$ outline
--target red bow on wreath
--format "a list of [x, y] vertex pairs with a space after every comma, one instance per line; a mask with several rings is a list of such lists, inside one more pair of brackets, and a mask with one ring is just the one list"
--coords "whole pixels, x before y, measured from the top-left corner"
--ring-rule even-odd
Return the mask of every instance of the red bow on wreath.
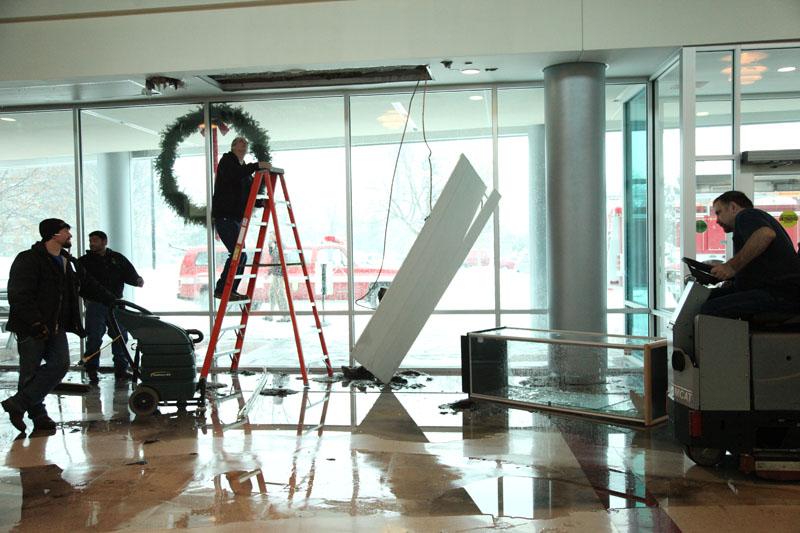
[[[226, 124], [220, 121], [212, 120], [212, 128], [217, 128], [223, 136], [227, 134], [230, 129]], [[201, 124], [198, 126], [200, 133], [204, 138], [205, 134], [205, 124]]]

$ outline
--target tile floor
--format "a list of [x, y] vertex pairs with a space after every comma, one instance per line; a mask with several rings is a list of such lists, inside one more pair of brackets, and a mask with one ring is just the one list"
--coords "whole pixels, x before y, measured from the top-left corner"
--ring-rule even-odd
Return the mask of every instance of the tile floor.
[[[457, 412], [441, 406], [464, 398], [458, 376], [419, 377], [397, 391], [312, 381], [306, 390], [297, 376], [269, 375], [267, 387], [292, 389], [293, 395], [255, 397], [245, 418], [236, 419], [259, 380], [260, 375], [220, 376], [214, 395], [232, 397], [200, 413], [166, 408], [152, 417], [134, 417], [126, 405], [131, 386], [118, 385], [108, 373], [87, 395], [49, 395], [46, 407], [59, 426], [53, 435], [19, 435], [0, 411], [0, 449], [5, 451], [0, 473], [0, 529], [17, 531], [154, 530], [181, 528], [214, 531], [582, 531], [800, 531], [800, 483], [769, 482], [739, 473], [732, 460], [713, 470], [692, 465], [672, 439], [667, 426], [644, 430], [486, 404], [477, 410]], [[0, 397], [9, 396], [16, 387], [16, 372], [0, 372]], [[67, 379], [80, 382], [80, 373], [70, 372]]]

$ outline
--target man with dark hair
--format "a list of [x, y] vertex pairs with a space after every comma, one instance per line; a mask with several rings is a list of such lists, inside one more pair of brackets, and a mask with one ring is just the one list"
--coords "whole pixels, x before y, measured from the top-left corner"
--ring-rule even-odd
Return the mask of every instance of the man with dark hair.
[[55, 429], [55, 423], [48, 415], [43, 402], [48, 393], [62, 380], [69, 367], [69, 350], [66, 333], [70, 332], [85, 337], [79, 310], [79, 295], [111, 305], [116, 299], [89, 275], [67, 251], [71, 246], [70, 225], [59, 218], [44, 219], [38, 226], [42, 240], [17, 255], [10, 269], [8, 285], [9, 317], [6, 328], [17, 335], [17, 344], [20, 358], [18, 392], [2, 402], [2, 407], [10, 416], [12, 425], [20, 431], [27, 430], [22, 416], [27, 412], [36, 430], [51, 431]]
[[800, 259], [791, 240], [783, 227], [768, 213], [754, 208], [749, 198], [741, 191], [728, 191], [714, 200], [713, 207], [719, 225], [728, 233], [733, 233], [734, 255], [730, 260], [712, 268], [711, 274], [722, 280], [731, 280], [726, 286], [712, 290], [710, 297], [702, 306], [700, 313], [724, 317], [748, 319], [756, 313], [768, 311], [788, 313], [800, 313]]
[[[89, 233], [89, 251], [79, 258], [79, 263], [107, 290], [119, 298], [123, 297], [124, 284], [143, 287], [143, 279], [125, 256], [107, 247], [108, 238], [105, 232], [97, 230]], [[110, 328], [108, 321], [109, 308], [101, 303], [86, 300], [86, 328], [88, 336], [84, 358], [84, 366], [91, 383], [98, 383], [99, 353], [103, 337]], [[128, 339], [127, 332], [120, 326], [121, 338], [112, 342], [112, 351], [116, 380], [129, 380], [133, 376], [128, 372], [129, 364], [122, 342], [127, 343]]]
[[[221, 297], [229, 270], [232, 256], [241, 227], [247, 200], [252, 182], [252, 174], [257, 170], [271, 168], [268, 162], [244, 163], [244, 157], [247, 152], [248, 142], [242, 137], [236, 137], [231, 143], [231, 151], [223, 155], [218, 164], [212, 201], [212, 215], [216, 231], [229, 253], [223, 271], [215, 286], [214, 295], [217, 299]], [[240, 279], [234, 279], [230, 300], [235, 301], [247, 298], [237, 292]], [[246, 253], [242, 253], [236, 274], [241, 274], [247, 259]], [[258, 200], [256, 205], [262, 208], [265, 202]]]

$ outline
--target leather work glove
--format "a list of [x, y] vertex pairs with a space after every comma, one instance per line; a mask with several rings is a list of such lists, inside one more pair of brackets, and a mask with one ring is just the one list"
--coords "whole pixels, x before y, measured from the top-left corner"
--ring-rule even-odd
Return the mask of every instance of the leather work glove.
[[47, 338], [50, 334], [49, 328], [44, 324], [40, 322], [35, 322], [30, 329], [30, 335], [34, 338], [38, 340], [43, 340]]

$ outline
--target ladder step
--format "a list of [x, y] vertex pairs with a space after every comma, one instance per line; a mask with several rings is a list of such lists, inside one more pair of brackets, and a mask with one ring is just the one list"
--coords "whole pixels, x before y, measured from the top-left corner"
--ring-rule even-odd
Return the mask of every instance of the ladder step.
[[313, 426], [308, 428], [303, 431], [304, 434], [308, 434], [312, 432], [316, 431], [323, 427], [324, 426], [320, 424], [320, 425]]
[[234, 276], [234, 279], [248, 279], [258, 277], [254, 274], [239, 274]]
[[238, 325], [222, 327], [220, 330], [220, 333], [227, 331], [239, 330], [243, 330], [246, 326], [243, 324], [238, 324]]
[[[284, 200], [274, 200], [275, 205], [276, 204], [280, 204], [291, 205], [289, 204], [291, 203]], [[256, 198], [257, 199], [269, 200], [269, 196], [265, 194], [266, 195], [257, 195]]]
[[228, 306], [234, 306], [238, 305], [241, 306], [249, 304], [251, 301], [250, 299], [247, 299], [243, 300], [229, 300], [228, 302]]
[[245, 424], [246, 421], [244, 419], [240, 419], [228, 424], [222, 424], [221, 427], [224, 431], [230, 429], [234, 429], [239, 427]]
[[241, 350], [235, 349], [231, 349], [229, 350], [224, 350], [219, 352], [215, 352], [213, 355], [214, 358], [218, 358], [224, 356], [228, 356], [233, 355], [237, 353]]
[[264, 249], [260, 248], [254, 248], [250, 249], [248, 248], [244, 248], [243, 247], [242, 252], [249, 252], [251, 253], [260, 252]]

